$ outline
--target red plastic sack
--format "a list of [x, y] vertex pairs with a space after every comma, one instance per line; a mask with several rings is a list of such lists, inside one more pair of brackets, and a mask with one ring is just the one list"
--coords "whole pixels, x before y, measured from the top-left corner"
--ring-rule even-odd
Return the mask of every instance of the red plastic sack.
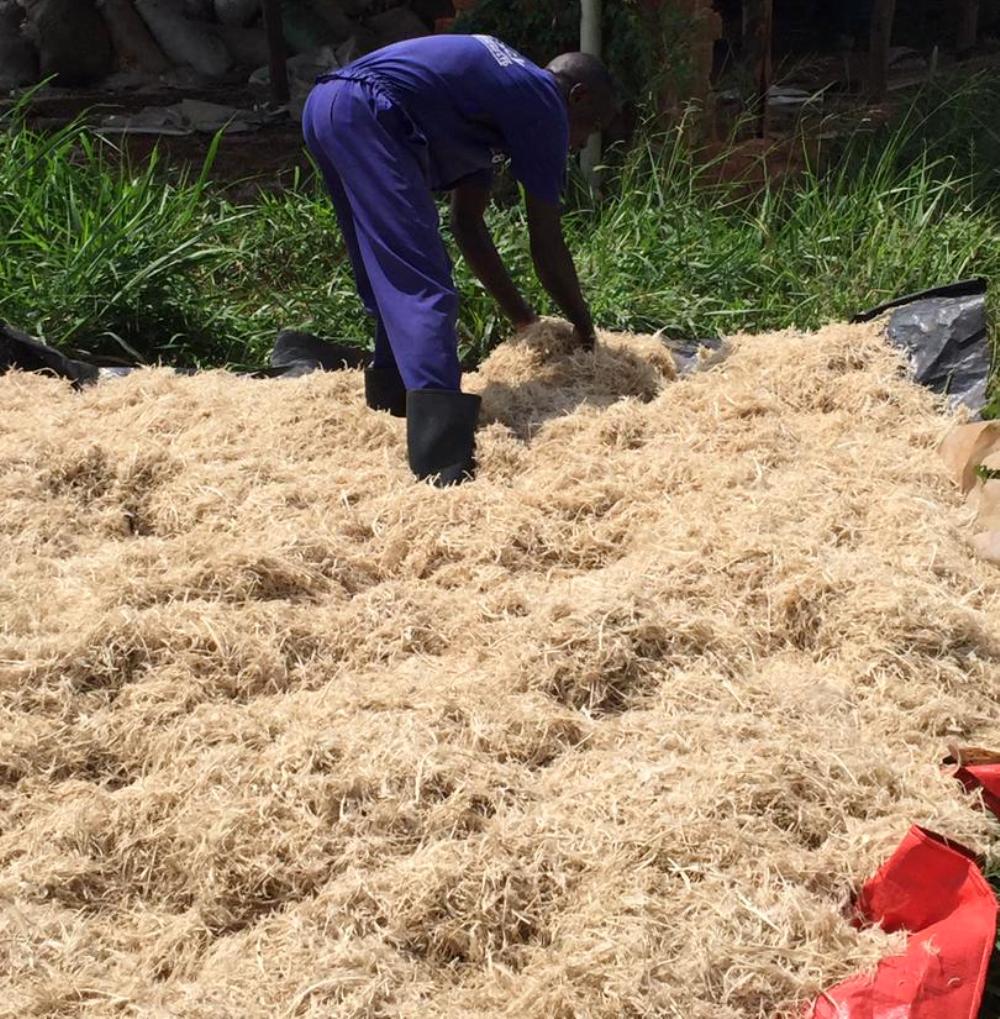
[[810, 1019], [976, 1019], [982, 999], [987, 970], [996, 935], [997, 900], [970, 851], [919, 827], [912, 828], [891, 858], [865, 886], [857, 904], [860, 921], [880, 924], [887, 932], [911, 931], [905, 955], [883, 959], [873, 976], [854, 977], [823, 993], [809, 1012]]
[[976, 748], [953, 749], [952, 755], [945, 759], [944, 765], [957, 765], [954, 775], [963, 785], [969, 793], [982, 788], [984, 805], [1000, 819], [1000, 753]]

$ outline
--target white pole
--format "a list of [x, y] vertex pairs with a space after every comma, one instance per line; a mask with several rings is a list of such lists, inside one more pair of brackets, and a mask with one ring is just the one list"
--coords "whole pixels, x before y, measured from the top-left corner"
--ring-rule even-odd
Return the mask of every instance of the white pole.
[[[581, 51], [598, 57], [602, 56], [602, 32], [601, 28], [602, 12], [602, 0], [582, 0], [581, 9]], [[598, 182], [596, 168], [600, 164], [602, 151], [602, 142], [600, 134], [594, 134], [589, 140], [581, 156], [581, 166], [585, 176], [591, 185], [596, 188]]]

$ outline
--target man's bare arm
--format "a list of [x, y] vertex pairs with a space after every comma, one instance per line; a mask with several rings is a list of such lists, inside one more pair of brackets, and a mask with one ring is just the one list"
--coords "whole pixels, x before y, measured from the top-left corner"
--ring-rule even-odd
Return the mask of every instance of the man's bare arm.
[[518, 328], [522, 328], [538, 318], [524, 298], [509, 274], [496, 248], [483, 216], [490, 201], [490, 189], [479, 184], [468, 183], [459, 185], [453, 192], [451, 208], [451, 228], [459, 248], [473, 272], [492, 296], [508, 319]]
[[532, 257], [539, 279], [546, 290], [574, 327], [581, 345], [586, 349], [592, 349], [595, 342], [595, 332], [589, 308], [582, 295], [574, 262], [563, 235], [561, 211], [558, 206], [539, 201], [528, 194], [526, 198]]

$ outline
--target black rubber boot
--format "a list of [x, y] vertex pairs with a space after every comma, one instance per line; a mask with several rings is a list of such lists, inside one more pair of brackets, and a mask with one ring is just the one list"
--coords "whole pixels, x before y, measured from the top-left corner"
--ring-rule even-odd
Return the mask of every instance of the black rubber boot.
[[401, 418], [406, 416], [407, 402], [406, 390], [398, 371], [392, 368], [382, 368], [370, 367], [365, 370], [365, 395], [367, 406], [374, 410], [388, 411], [393, 416]]
[[481, 403], [481, 397], [454, 391], [429, 389], [425, 390], [412, 390], [407, 393], [407, 432], [409, 464], [415, 475], [422, 480], [433, 477], [436, 487], [448, 487], [473, 478], [476, 469], [475, 448], [475, 431]]

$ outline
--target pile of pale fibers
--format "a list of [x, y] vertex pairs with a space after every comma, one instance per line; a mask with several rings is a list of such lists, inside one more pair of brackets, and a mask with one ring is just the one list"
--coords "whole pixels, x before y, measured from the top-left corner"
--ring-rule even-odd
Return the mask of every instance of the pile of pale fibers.
[[949, 742], [1000, 746], [1000, 574], [966, 550], [963, 509], [933, 451], [948, 425], [931, 395], [909, 383], [874, 325], [739, 339], [723, 367], [679, 381], [655, 340], [608, 336], [596, 354], [566, 354], [565, 332], [546, 324], [524, 343], [499, 349], [467, 386], [485, 394], [479, 480], [446, 492], [413, 483], [405, 463], [404, 423], [363, 408], [360, 376], [349, 372], [274, 383], [147, 370], [77, 395], [57, 381], [13, 374], [0, 381], [0, 984], [0, 1009], [17, 1016], [664, 1016], [720, 1019], [772, 1015], [899, 947], [900, 940], [851, 928], [841, 909], [914, 822], [983, 850], [992, 828], [936, 765]]

